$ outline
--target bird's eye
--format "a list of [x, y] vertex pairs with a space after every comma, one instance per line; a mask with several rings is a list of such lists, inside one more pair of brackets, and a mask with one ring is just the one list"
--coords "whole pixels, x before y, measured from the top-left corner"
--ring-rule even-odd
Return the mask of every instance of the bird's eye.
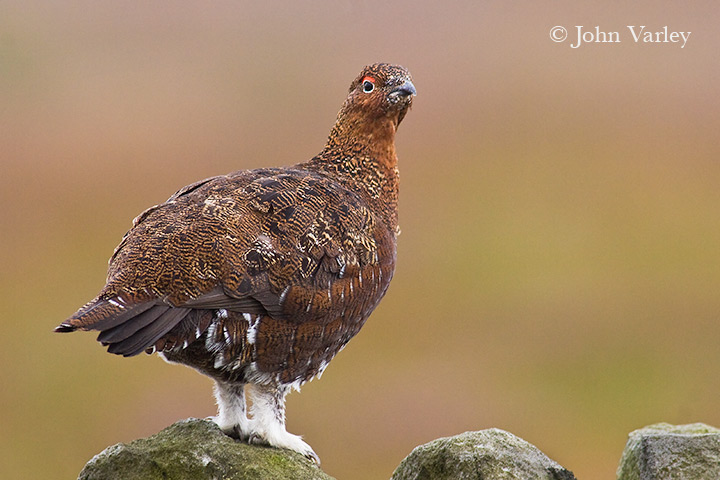
[[374, 78], [367, 76], [362, 79], [362, 88], [364, 93], [370, 93], [374, 90], [375, 86], [375, 82]]

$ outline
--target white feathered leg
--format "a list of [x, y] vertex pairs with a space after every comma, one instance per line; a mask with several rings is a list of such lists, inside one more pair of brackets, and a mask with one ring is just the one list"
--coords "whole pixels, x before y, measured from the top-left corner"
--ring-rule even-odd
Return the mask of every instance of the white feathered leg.
[[298, 452], [320, 465], [319, 458], [308, 444], [303, 441], [301, 437], [287, 432], [285, 425], [285, 398], [290, 389], [281, 386], [249, 384], [247, 388], [249, 398], [251, 402], [250, 442], [265, 443], [275, 447], [284, 448]]
[[230, 384], [215, 382], [214, 392], [218, 407], [218, 416], [211, 418], [220, 428], [227, 435], [247, 441], [250, 435], [250, 423], [246, 413], [246, 406], [244, 384]]

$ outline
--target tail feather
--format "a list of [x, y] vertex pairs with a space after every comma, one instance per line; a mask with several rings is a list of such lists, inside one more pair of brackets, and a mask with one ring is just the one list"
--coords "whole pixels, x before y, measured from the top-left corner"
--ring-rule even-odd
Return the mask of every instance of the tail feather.
[[85, 330], [106, 330], [115, 327], [140, 314], [158, 304], [156, 300], [132, 304], [127, 304], [119, 299], [95, 299], [82, 307], [74, 314], [55, 329], [56, 332], [71, 332], [78, 329]]
[[171, 330], [190, 312], [190, 308], [169, 308], [161, 314], [158, 318], [125, 339], [115, 343], [110, 343], [108, 347], [108, 352], [125, 356], [133, 356], [141, 353], [157, 342], [163, 336]]
[[55, 328], [55, 332], [71, 332], [77, 330], [99, 330], [98, 341], [107, 346], [109, 352], [126, 356], [134, 356], [144, 351], [155, 344], [158, 340], [169, 332], [185, 318], [192, 309], [171, 307], [155, 299], [135, 304], [129, 304], [119, 298], [96, 299], [84, 306], [68, 319]]
[[98, 336], [97, 340], [105, 345], [112, 343], [117, 343], [128, 338], [157, 319], [165, 313], [171, 307], [157, 305], [111, 328], [101, 329], [101, 333]]

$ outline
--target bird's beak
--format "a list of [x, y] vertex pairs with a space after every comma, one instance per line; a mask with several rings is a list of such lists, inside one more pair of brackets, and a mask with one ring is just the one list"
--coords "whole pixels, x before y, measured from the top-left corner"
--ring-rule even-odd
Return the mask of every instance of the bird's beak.
[[390, 95], [393, 96], [401, 96], [406, 97], [411, 96], [415, 96], [417, 93], [413, 83], [409, 80], [405, 80], [405, 82], [391, 90]]

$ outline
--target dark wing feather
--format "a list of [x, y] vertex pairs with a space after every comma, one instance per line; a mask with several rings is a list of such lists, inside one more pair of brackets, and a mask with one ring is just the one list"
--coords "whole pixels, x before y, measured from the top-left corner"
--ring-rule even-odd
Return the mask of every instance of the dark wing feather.
[[184, 308], [168, 308], [158, 317], [146, 326], [142, 328], [125, 339], [116, 343], [111, 343], [108, 347], [108, 352], [125, 356], [133, 356], [143, 352], [171, 330], [189, 313], [190, 309]]
[[190, 299], [183, 303], [182, 306], [197, 309], [225, 309], [239, 312], [257, 314], [265, 314], [274, 312], [280, 315], [279, 306], [279, 297], [269, 291], [259, 291], [240, 297], [228, 293], [221, 287], [216, 287], [211, 291], [196, 298]]
[[172, 307], [167, 306], [157, 305], [140, 314], [112, 328], [106, 329], [100, 329], [101, 333], [98, 336], [97, 340], [105, 345], [120, 342], [130, 337], [157, 319]]

